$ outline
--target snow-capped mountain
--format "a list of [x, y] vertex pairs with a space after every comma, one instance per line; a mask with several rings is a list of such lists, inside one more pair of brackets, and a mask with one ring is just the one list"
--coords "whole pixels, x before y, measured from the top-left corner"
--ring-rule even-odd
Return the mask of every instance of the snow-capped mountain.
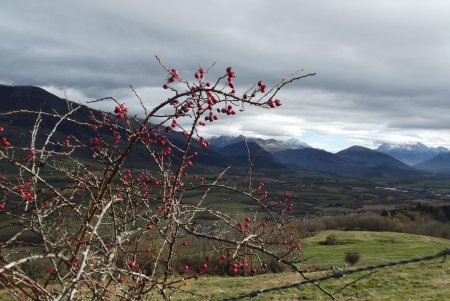
[[264, 139], [260, 138], [246, 137], [242, 135], [233, 137], [229, 136], [216, 136], [209, 139], [209, 141], [214, 148], [219, 149], [223, 148], [231, 144], [247, 140], [249, 142], [255, 142], [262, 147], [267, 151], [272, 152], [284, 150], [289, 149], [298, 149], [309, 148], [310, 146], [304, 142], [294, 138], [292, 138], [286, 141], [282, 141], [274, 139]]
[[288, 145], [292, 146], [292, 147], [297, 149], [308, 148], [312, 148], [308, 144], [302, 141], [295, 138], [291, 138], [286, 141]]
[[376, 150], [389, 155], [409, 165], [415, 165], [426, 161], [432, 158], [441, 153], [447, 153], [450, 151], [443, 147], [429, 147], [421, 143], [409, 144], [389, 144], [385, 143], [380, 145]]

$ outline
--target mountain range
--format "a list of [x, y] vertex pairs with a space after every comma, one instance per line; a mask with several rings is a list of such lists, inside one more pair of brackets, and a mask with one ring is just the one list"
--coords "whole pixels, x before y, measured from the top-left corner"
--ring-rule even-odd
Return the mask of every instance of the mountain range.
[[[435, 174], [450, 174], [450, 152], [444, 148], [431, 148], [419, 143], [412, 145], [394, 145], [382, 144], [378, 149], [374, 150], [360, 146], [353, 146], [337, 153], [333, 153], [311, 147], [307, 144], [294, 138], [285, 141], [247, 137], [241, 136], [234, 137], [221, 136], [209, 138], [211, 147], [207, 149], [200, 148], [197, 143], [192, 143], [192, 152], [197, 151], [201, 154], [193, 161], [206, 165], [247, 167], [250, 161], [254, 169], [298, 169], [331, 173], [345, 176], [358, 177], [420, 177]], [[74, 117], [79, 120], [90, 120], [90, 116], [100, 117], [102, 113], [86, 106], [73, 103], [60, 98], [40, 88], [31, 86], [8, 86], [0, 85], [0, 113], [19, 110], [27, 110], [64, 113], [68, 106], [80, 106]], [[35, 117], [25, 113], [11, 115], [0, 115], [0, 126], [9, 129], [0, 135], [9, 135], [8, 140], [14, 139], [25, 146], [29, 143], [30, 131], [35, 122]], [[64, 121], [59, 128], [56, 137], [64, 137], [70, 133], [83, 142], [88, 143], [94, 134], [94, 130], [69, 121]], [[142, 166], [142, 161], [146, 154], [144, 149], [136, 149], [134, 155], [130, 157], [127, 163], [132, 166]], [[57, 122], [55, 117], [43, 116], [41, 126], [42, 130], [40, 139], [44, 139], [46, 132]], [[168, 135], [171, 141], [176, 145], [182, 145], [186, 138], [178, 131], [171, 131]], [[106, 136], [112, 134], [106, 129], [99, 133]], [[86, 151], [77, 154], [81, 156], [90, 156], [90, 152]]]
[[424, 162], [431, 159], [437, 155], [443, 153], [447, 153], [450, 151], [443, 147], [429, 147], [421, 143], [409, 144], [389, 144], [385, 143], [380, 145], [376, 150], [389, 155], [409, 165], [416, 165]]
[[274, 139], [265, 139], [259, 138], [247, 137], [240, 135], [235, 137], [231, 136], [215, 136], [210, 138], [209, 141], [212, 147], [216, 149], [220, 149], [226, 146], [234, 143], [243, 141], [254, 142], [261, 146], [267, 151], [271, 152], [284, 150], [289, 149], [295, 149], [310, 148], [311, 146], [295, 138], [288, 139], [287, 141], [282, 141]]

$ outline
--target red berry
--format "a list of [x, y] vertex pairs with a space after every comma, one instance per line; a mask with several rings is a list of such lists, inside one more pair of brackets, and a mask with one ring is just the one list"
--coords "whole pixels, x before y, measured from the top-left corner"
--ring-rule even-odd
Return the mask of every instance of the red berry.
[[162, 89], [168, 89], [168, 85], [166, 84], [165, 83], [162, 87], [164, 88]]
[[178, 73], [177, 69], [172, 69], [171, 72], [174, 76], [179, 77], [179, 73]]
[[7, 141], [7, 140], [4, 136], [1, 140], [1, 142], [4, 147], [8, 147], [11, 146], [11, 143]]
[[183, 268], [184, 272], [185, 271], [189, 270], [189, 266], [188, 265], [184, 265]]
[[99, 145], [100, 141], [101, 140], [97, 137], [95, 137], [91, 139], [91, 146], [93, 147], [97, 147]]
[[136, 264], [134, 261], [130, 261], [128, 264], [129, 268], [132, 269], [136, 268], [137, 265]]

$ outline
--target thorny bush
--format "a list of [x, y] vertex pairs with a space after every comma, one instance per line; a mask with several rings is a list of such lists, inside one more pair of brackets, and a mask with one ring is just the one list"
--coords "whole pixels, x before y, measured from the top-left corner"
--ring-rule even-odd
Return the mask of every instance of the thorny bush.
[[[249, 106], [274, 109], [282, 104], [276, 95], [286, 84], [315, 74], [294, 73], [270, 89], [261, 81], [242, 92], [235, 85], [236, 74], [230, 66], [215, 82], [208, 80], [210, 69], [199, 68], [195, 73], [193, 82], [175, 69], [167, 69], [157, 57], [167, 76], [163, 87], [173, 95], [153, 108], [147, 108], [136, 92], [144, 117], [140, 118], [129, 113], [127, 105], [111, 97], [96, 100], [113, 103], [113, 113], [92, 113], [89, 120], [76, 120], [75, 113], [81, 106], [67, 101], [66, 113], [21, 110], [13, 112], [3, 112], [2, 117], [23, 114], [36, 120], [28, 146], [24, 147], [5, 134], [11, 129], [1, 128], [0, 162], [2, 170], [0, 176], [0, 212], [3, 220], [8, 220], [1, 228], [12, 234], [1, 242], [0, 285], [19, 299], [48, 300], [80, 300], [85, 298], [99, 300], [149, 300], [156, 294], [167, 300], [180, 290], [187, 280], [209, 273], [210, 267], [234, 275], [251, 275], [269, 270], [266, 259], [283, 264], [301, 274], [296, 264], [301, 261], [301, 243], [295, 239], [295, 229], [285, 223], [285, 215], [294, 208], [289, 195], [273, 196], [264, 190], [264, 183], [245, 178], [248, 183], [242, 188], [223, 183], [227, 168], [212, 181], [190, 174], [196, 157], [202, 155], [201, 151], [192, 151], [193, 147], [205, 149], [209, 147], [209, 142], [200, 135], [199, 127], [213, 125], [216, 120], [237, 114]], [[252, 215], [239, 219], [225, 212], [212, 209], [203, 204], [207, 194], [214, 189], [224, 189], [252, 200], [260, 208]], [[58, 137], [58, 127], [64, 123], [72, 123], [92, 134], [88, 140], [79, 139], [76, 133], [66, 133], [65, 137]], [[141, 169], [127, 168], [126, 161], [138, 147], [147, 151]], [[194, 241], [205, 241], [213, 251], [199, 260], [192, 245]], [[37, 139], [43, 118], [53, 118], [57, 120], [45, 139]], [[198, 215], [217, 221], [217, 229], [208, 228], [197, 222]], [[186, 201], [184, 196], [193, 191], [202, 193], [195, 201]], [[175, 143], [172, 138], [175, 133], [183, 135], [182, 143]], [[34, 242], [22, 239], [26, 233], [35, 235]], [[77, 156], [81, 149], [88, 152], [88, 157]], [[41, 267], [44, 271], [30, 270], [30, 266]]]

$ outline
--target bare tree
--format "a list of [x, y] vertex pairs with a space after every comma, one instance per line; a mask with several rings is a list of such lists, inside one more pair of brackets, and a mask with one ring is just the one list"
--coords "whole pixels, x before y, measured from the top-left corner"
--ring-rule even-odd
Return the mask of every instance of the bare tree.
[[[167, 75], [164, 87], [174, 95], [153, 108], [148, 108], [133, 89], [146, 117], [130, 116], [127, 105], [111, 97], [95, 100], [114, 103], [114, 113], [93, 114], [89, 120], [79, 120], [74, 116], [81, 106], [68, 102], [66, 113], [18, 110], [1, 115], [30, 114], [37, 118], [31, 136], [29, 147], [17, 146], [14, 139], [1, 138], [0, 159], [3, 169], [0, 181], [1, 197], [0, 210], [2, 217], [8, 220], [1, 230], [12, 234], [1, 245], [0, 284], [14, 295], [35, 300], [80, 300], [84, 299], [107, 300], [149, 300], [156, 294], [168, 300], [180, 290], [186, 279], [197, 277], [208, 272], [213, 263], [233, 274], [251, 275], [266, 270], [265, 258], [271, 258], [289, 267], [307, 279], [297, 265], [301, 260], [301, 245], [290, 226], [286, 225], [285, 214], [294, 208], [289, 195], [269, 197], [263, 183], [252, 180], [250, 171], [245, 180], [247, 184], [224, 184], [227, 167], [214, 178], [205, 179], [190, 173], [196, 158], [210, 145], [199, 133], [199, 127], [208, 125], [225, 115], [234, 115], [250, 106], [272, 109], [282, 105], [276, 94], [287, 84], [314, 75], [297, 72], [286, 78], [269, 90], [261, 81], [243, 92], [237, 92], [234, 83], [235, 74], [230, 66], [224, 74], [213, 82], [207, 80], [210, 69], [200, 68], [195, 74], [195, 80], [191, 83], [175, 69], [169, 69], [157, 58]], [[249, 199], [259, 208], [251, 216], [236, 217], [228, 212], [213, 209], [205, 205], [206, 195], [217, 188]], [[72, 123], [93, 133], [89, 140], [83, 140], [73, 132], [62, 138], [57, 135], [59, 127], [66, 123]], [[193, 246], [203, 242], [216, 257], [207, 256], [196, 266], [188, 266], [189, 258], [195, 250]], [[57, 119], [45, 139], [38, 139], [43, 118]], [[26, 266], [45, 263], [45, 276], [32, 275]], [[142, 168], [129, 168], [127, 164], [139, 149]], [[215, 220], [215, 227], [196, 223], [200, 216]], [[35, 241], [22, 239], [26, 233], [35, 235]], [[318, 282], [313, 282], [321, 291], [333, 298]], [[90, 157], [77, 156], [85, 151]], [[182, 289], [184, 293], [199, 294]]]

